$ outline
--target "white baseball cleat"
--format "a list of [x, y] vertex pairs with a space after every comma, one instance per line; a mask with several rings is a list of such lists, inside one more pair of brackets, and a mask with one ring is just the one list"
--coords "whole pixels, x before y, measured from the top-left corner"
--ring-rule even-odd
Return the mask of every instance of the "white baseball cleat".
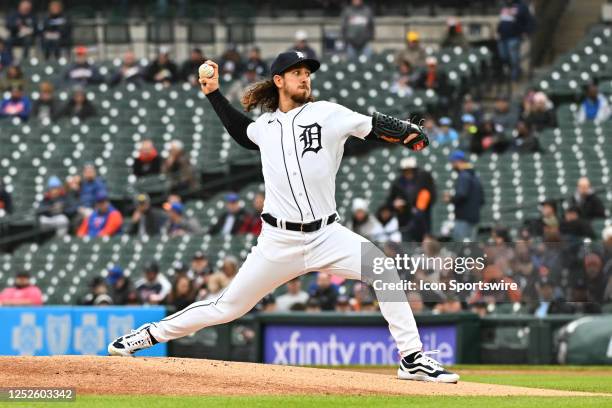
[[437, 353], [437, 351], [432, 351], [428, 352], [418, 352], [403, 358], [400, 362], [400, 366], [398, 370], [398, 378], [404, 380], [410, 380], [445, 383], [457, 383], [459, 379], [459, 375], [445, 370], [443, 366], [433, 358], [429, 357], [429, 354]]
[[119, 337], [108, 345], [108, 353], [112, 356], [131, 356], [136, 352], [150, 347], [157, 343], [150, 334], [149, 327], [152, 325], [148, 323], [141, 326], [137, 330], [132, 330], [129, 334]]

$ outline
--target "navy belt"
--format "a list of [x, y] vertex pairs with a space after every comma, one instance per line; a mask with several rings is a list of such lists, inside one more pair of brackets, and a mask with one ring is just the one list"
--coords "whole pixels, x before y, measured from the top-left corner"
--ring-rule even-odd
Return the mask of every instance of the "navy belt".
[[337, 217], [335, 213], [327, 217], [325, 224], [324, 223], [324, 219], [320, 219], [307, 223], [299, 223], [279, 220], [275, 217], [267, 213], [263, 213], [261, 217], [265, 222], [275, 227], [293, 231], [304, 232], [313, 232], [319, 230], [322, 226], [331, 224], [336, 221]]

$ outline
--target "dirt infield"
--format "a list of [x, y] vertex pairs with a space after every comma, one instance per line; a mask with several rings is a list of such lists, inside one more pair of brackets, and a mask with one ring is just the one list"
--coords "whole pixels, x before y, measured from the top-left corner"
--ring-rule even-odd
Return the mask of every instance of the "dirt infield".
[[396, 380], [393, 371], [381, 374], [322, 369], [191, 359], [167, 358], [138, 358], [58, 356], [54, 357], [0, 357], [0, 387], [75, 387], [78, 394], [159, 395], [280, 395], [286, 394], [303, 395], [372, 395], [376, 394], [393, 395], [450, 395], [473, 396], [574, 396], [595, 394], [462, 382], [458, 384], [433, 384]]

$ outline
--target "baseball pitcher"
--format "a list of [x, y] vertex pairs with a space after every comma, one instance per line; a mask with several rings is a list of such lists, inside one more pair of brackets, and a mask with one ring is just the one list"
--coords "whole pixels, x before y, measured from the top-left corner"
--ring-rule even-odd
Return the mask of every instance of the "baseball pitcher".
[[[265, 187], [262, 233], [238, 273], [225, 290], [216, 299], [197, 302], [158, 322], [147, 324], [113, 341], [107, 348], [110, 355], [129, 356], [139, 350], [188, 335], [203, 328], [232, 321], [252, 309], [261, 298], [289, 280], [312, 271], [323, 271], [350, 279], [361, 279], [361, 244], [368, 241], [340, 224], [336, 213], [335, 180], [347, 138], [353, 136], [367, 140], [378, 139], [402, 145], [415, 151], [425, 148], [430, 143], [420, 126], [376, 112], [372, 117], [360, 114], [340, 105], [324, 101], [314, 101], [311, 95], [311, 75], [321, 66], [317, 60], [307, 58], [300, 52], [291, 51], [279, 54], [271, 66], [271, 78], [255, 84], [246, 90], [241, 101], [246, 112], [258, 107], [264, 112], [255, 122], [230, 105], [219, 89], [219, 76], [217, 63], [206, 61], [214, 70], [211, 76], [200, 75], [201, 88], [231, 137], [243, 148], [260, 151]], [[408, 302], [381, 302], [379, 306], [402, 357], [398, 371], [399, 379], [457, 383], [459, 376], [446, 370], [423, 350], [416, 323]]]

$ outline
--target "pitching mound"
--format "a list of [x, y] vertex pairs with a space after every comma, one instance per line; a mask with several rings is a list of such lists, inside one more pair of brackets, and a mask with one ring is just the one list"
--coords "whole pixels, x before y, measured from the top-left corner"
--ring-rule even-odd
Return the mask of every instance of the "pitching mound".
[[0, 357], [0, 387], [18, 386], [41, 387], [74, 387], [79, 394], [217, 395], [280, 395], [284, 394], [311, 395], [331, 394], [340, 395], [450, 395], [473, 396], [511, 396], [515, 395], [546, 396], [566, 396], [589, 395], [583, 393], [461, 382], [457, 384], [436, 384], [397, 380], [392, 372], [385, 374], [373, 374], [325, 369], [176, 358], [131, 358], [109, 357], [58, 356], [54, 357]]

